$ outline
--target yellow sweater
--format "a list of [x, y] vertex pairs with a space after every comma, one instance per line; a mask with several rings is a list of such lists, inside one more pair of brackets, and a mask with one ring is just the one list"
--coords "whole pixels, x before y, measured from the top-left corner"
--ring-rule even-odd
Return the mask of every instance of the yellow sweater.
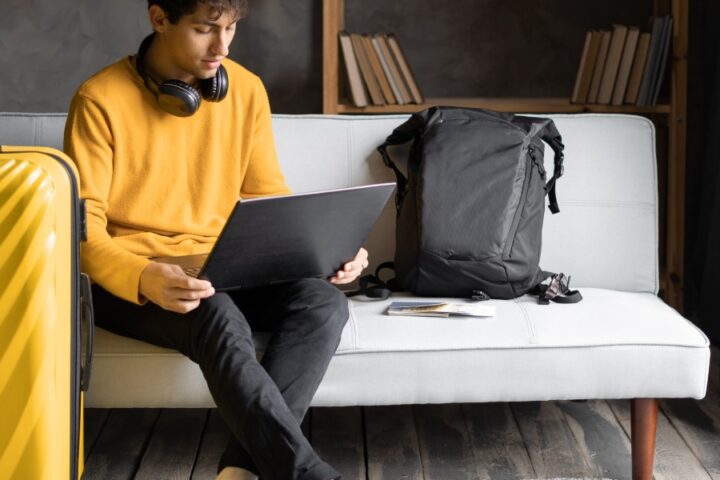
[[144, 85], [128, 57], [97, 73], [82, 85], [72, 100], [65, 129], [64, 150], [77, 165], [80, 174], [81, 196], [86, 199], [88, 239], [82, 246], [82, 267], [94, 281], [118, 297], [137, 303], [141, 302], [138, 291], [140, 274], [153, 256], [194, 254], [209, 252], [237, 199], [289, 193], [276, 158], [268, 98], [260, 79], [239, 65], [226, 59], [223, 63], [229, 74], [229, 93], [219, 104], [205, 101], [192, 117], [176, 117], [161, 110], [154, 96]]

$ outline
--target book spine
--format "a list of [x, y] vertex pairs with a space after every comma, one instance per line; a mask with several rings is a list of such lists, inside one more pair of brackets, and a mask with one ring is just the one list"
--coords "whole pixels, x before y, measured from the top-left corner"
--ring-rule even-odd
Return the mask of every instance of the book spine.
[[607, 31], [602, 31], [601, 34], [600, 46], [593, 71], [593, 76], [588, 96], [587, 103], [597, 103], [597, 99], [609, 48], [611, 32]]
[[659, 51], [661, 47], [661, 39], [663, 31], [663, 19], [659, 17], [654, 18], [648, 53], [639, 90], [636, 103], [638, 105], [644, 106], [649, 105], [653, 79], [657, 67], [659, 58]]
[[660, 56], [660, 65], [656, 77], [650, 104], [656, 106], [659, 95], [662, 82], [665, 76], [665, 71], [667, 63], [667, 59], [672, 36], [672, 17], [668, 16], [665, 19], [665, 26], [662, 50]]
[[637, 98], [647, 56], [650, 38], [650, 33], [641, 33], [638, 41], [638, 45], [628, 83], [627, 91], [625, 92], [624, 103], [633, 105], [637, 103]]
[[574, 87], [571, 96], [571, 103], [584, 103], [584, 100], [580, 99], [581, 90], [589, 55], [590, 46], [592, 37], [592, 32], [588, 31], [586, 34], [585, 40], [576, 76]]
[[368, 105], [368, 100], [354, 52], [349, 34], [345, 31], [338, 33], [341, 50], [343, 57], [343, 62], [351, 96], [351, 100], [355, 106], [364, 107]]
[[597, 101], [598, 104], [609, 104], [611, 100], [613, 91], [617, 76], [625, 43], [628, 28], [623, 25], [614, 25], [611, 37], [606, 64], [604, 68]]
[[396, 104], [397, 102], [376, 52], [369, 35], [362, 35], [362, 39], [366, 54], [370, 62], [371, 67], [375, 76], [378, 81], [380, 88], [386, 103], [389, 104]]
[[389, 33], [388, 38], [391, 49], [395, 59], [400, 68], [411, 93], [414, 103], [421, 104], [424, 100], [421, 94], [406, 58], [401, 49], [395, 35]]
[[617, 76], [617, 80], [613, 89], [613, 93], [611, 103], [617, 106], [622, 105], [629, 79], [633, 61], [636, 52], [639, 35], [639, 29], [636, 27], [630, 27], [628, 31], [624, 49]]
[[412, 102], [412, 97], [408, 87], [400, 71], [400, 69], [391, 52], [388, 39], [386, 34], [381, 34], [378, 38], [383, 54], [387, 61], [398, 88], [400, 92], [403, 104], [407, 104]]
[[350, 35], [352, 42], [354, 52], [358, 60], [361, 74], [364, 80], [372, 102], [375, 105], [384, 105], [385, 103], [378, 82], [374, 75], [368, 59], [366, 55], [365, 50], [361, 36], [354, 33]]
[[402, 104], [406, 103], [403, 98], [389, 65], [381, 46], [381, 41], [378, 35], [376, 35], [371, 38], [372, 45], [379, 60], [397, 104]]

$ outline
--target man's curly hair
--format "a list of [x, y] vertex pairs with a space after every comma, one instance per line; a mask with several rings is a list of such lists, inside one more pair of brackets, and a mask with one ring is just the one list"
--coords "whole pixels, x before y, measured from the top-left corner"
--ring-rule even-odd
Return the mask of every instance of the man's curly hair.
[[231, 12], [238, 20], [247, 16], [248, 12], [248, 0], [148, 0], [148, 6], [157, 5], [165, 12], [170, 23], [175, 24], [179, 21], [181, 17], [194, 13], [199, 5], [208, 5], [210, 9], [218, 18], [227, 12]]

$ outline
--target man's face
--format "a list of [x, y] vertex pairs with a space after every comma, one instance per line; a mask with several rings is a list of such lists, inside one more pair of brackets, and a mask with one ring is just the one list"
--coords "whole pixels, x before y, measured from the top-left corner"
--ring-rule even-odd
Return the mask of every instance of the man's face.
[[197, 79], [206, 79], [214, 76], [221, 62], [229, 53], [229, 48], [235, 33], [237, 18], [232, 11], [226, 11], [220, 17], [206, 5], [200, 4], [194, 13], [181, 17], [175, 25], [166, 21], [164, 25], [164, 32], [166, 52], [171, 63], [177, 71], [175, 78], [191, 83]]

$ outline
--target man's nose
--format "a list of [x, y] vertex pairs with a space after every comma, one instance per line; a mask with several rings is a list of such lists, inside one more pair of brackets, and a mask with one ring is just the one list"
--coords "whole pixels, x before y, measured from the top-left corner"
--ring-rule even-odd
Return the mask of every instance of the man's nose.
[[226, 57], [229, 53], [229, 47], [232, 37], [231, 35], [224, 31], [220, 31], [215, 37], [214, 41], [211, 47], [213, 54], [220, 56]]

